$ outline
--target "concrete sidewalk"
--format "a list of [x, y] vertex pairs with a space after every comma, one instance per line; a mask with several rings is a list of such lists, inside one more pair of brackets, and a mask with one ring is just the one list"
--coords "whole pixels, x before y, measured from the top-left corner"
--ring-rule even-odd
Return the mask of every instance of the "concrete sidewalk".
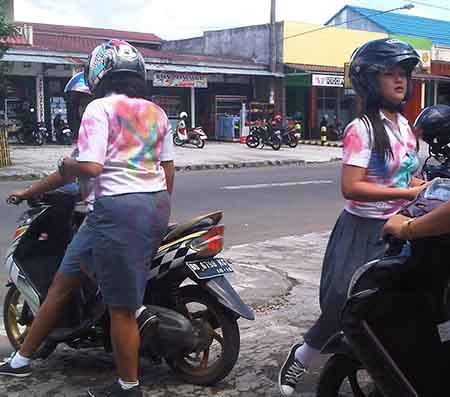
[[[296, 148], [290, 148], [283, 146], [279, 151], [275, 151], [270, 147], [251, 149], [244, 144], [225, 142], [212, 142], [207, 142], [204, 149], [199, 149], [193, 146], [175, 147], [175, 164], [178, 171], [184, 171], [225, 168], [255, 167], [285, 165], [297, 165], [338, 160], [342, 158], [342, 149], [334, 147], [325, 147], [299, 144]], [[11, 151], [12, 166], [0, 169], [0, 180], [26, 180], [37, 179], [52, 172], [56, 169], [57, 160], [62, 156], [68, 156], [72, 150], [69, 146], [47, 145], [41, 147], [17, 145], [10, 145]]]

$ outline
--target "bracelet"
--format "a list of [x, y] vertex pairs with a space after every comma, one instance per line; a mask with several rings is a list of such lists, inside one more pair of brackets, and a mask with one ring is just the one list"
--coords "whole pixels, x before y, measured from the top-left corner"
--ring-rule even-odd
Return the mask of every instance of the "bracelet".
[[58, 160], [57, 165], [58, 171], [63, 179], [65, 176], [64, 162], [65, 158], [62, 157]]
[[404, 230], [405, 228], [404, 233], [407, 240], [412, 240], [414, 239], [411, 225], [415, 218], [412, 218], [408, 220], [403, 224]]

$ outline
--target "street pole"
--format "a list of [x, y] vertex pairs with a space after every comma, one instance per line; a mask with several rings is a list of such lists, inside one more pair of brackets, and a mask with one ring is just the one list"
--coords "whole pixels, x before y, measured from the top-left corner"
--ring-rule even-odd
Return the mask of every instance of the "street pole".
[[271, 0], [270, 21], [270, 59], [270, 69], [272, 73], [276, 72], [276, 36], [276, 0]]

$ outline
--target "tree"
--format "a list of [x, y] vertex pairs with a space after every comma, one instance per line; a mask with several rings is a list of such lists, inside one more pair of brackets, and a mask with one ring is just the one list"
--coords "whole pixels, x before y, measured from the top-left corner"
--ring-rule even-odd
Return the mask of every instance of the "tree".
[[[0, 61], [3, 56], [9, 47], [7, 39], [13, 37], [15, 37], [18, 33], [18, 29], [14, 24], [6, 22], [4, 13], [4, 9], [5, 0], [0, 0]], [[7, 82], [4, 74], [5, 70], [5, 62], [0, 62], [0, 98], [6, 97], [7, 86]]]

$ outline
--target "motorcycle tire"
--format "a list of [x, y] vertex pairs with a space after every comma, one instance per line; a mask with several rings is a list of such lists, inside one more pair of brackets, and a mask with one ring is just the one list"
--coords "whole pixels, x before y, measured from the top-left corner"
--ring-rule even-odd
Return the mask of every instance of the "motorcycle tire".
[[[233, 368], [237, 361], [239, 355], [240, 345], [240, 334], [237, 319], [203, 289], [196, 285], [189, 285], [180, 288], [178, 298], [180, 305], [178, 309], [183, 315], [189, 315], [192, 320], [206, 322], [206, 326], [212, 333], [212, 339], [209, 343], [208, 348], [202, 352], [202, 359], [199, 363], [197, 355], [193, 360], [193, 355], [185, 355], [174, 358], [166, 359], [168, 364], [179, 378], [188, 383], [199, 385], [213, 385], [217, 383], [227, 376]], [[216, 361], [210, 366], [203, 366], [203, 361], [206, 356], [206, 365], [214, 350], [211, 354], [211, 348], [216, 341], [221, 349]], [[193, 312], [185, 305], [194, 304], [198, 312]], [[199, 305], [203, 306], [199, 311]], [[221, 334], [218, 333], [220, 328]]]
[[298, 143], [298, 141], [297, 137], [293, 136], [288, 136], [288, 145], [290, 148], [294, 148], [297, 147]]
[[249, 134], [246, 138], [246, 145], [250, 148], [255, 148], [259, 146], [260, 142], [260, 138], [257, 136], [253, 134]]
[[278, 150], [281, 148], [281, 139], [277, 137], [272, 137], [270, 144], [273, 150], [277, 151]]
[[205, 146], [205, 140], [199, 139], [197, 139], [195, 143], [198, 148], [201, 149]]
[[182, 146], [183, 145], [183, 141], [176, 135], [174, 135], [173, 138], [173, 143], [178, 146]]
[[[9, 341], [15, 351], [19, 350], [28, 332], [34, 317], [33, 313], [21, 296], [20, 292], [15, 285], [12, 285], [7, 292], [4, 299], [3, 310], [4, 327]], [[47, 358], [56, 348], [57, 344], [52, 342], [44, 342], [34, 354], [32, 358]], [[21, 318], [27, 322], [23, 325], [18, 322], [22, 319]]]
[[33, 138], [35, 144], [39, 146], [42, 146], [44, 143], [44, 137], [42, 133], [38, 132], [38, 134], [37, 132]]
[[344, 395], [359, 397], [383, 397], [381, 393], [376, 387], [373, 382], [369, 382], [365, 385], [358, 384], [358, 371], [364, 371], [358, 362], [346, 355], [342, 354], [335, 354], [327, 361], [321, 372], [317, 389], [316, 397], [338, 397]]

